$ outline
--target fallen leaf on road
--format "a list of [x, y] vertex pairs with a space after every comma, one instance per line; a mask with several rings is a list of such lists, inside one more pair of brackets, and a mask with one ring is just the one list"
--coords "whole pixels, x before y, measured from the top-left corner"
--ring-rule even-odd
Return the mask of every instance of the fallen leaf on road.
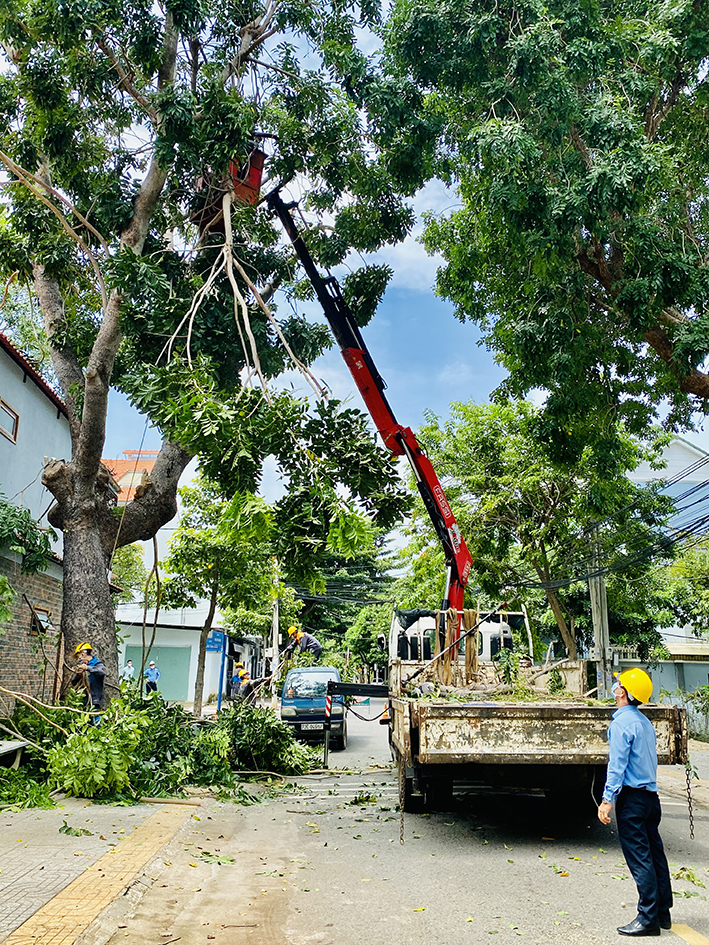
[[468, 916], [466, 920], [466, 922], [473, 922], [474, 920], [472, 916]]
[[197, 867], [197, 863], [195, 862], [189, 862], [188, 866], [196, 868]]
[[69, 826], [64, 819], [62, 826], [58, 828], [60, 833], [73, 836], [89, 836], [93, 835], [92, 832], [84, 828], [76, 828]]
[[415, 912], [421, 912], [425, 911], [426, 907], [417, 907], [412, 910]]
[[544, 841], [549, 841], [553, 842], [555, 839], [556, 838], [542, 836], [544, 837], [540, 838]]

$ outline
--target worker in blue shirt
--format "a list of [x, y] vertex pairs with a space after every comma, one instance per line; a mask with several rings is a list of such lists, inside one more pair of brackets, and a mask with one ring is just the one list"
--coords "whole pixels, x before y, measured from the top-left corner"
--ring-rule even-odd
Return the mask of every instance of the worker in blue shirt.
[[628, 866], [638, 889], [639, 896], [637, 917], [627, 925], [618, 928], [619, 934], [630, 936], [660, 936], [660, 929], [671, 929], [670, 911], [673, 901], [669, 870], [658, 828], [662, 816], [658, 793], [656, 735], [652, 722], [638, 710], [638, 705], [649, 702], [652, 692], [652, 680], [642, 669], [635, 668], [619, 674], [612, 690], [618, 709], [614, 712], [608, 734], [610, 748], [606, 782], [598, 814], [600, 822], [609, 825], [611, 809], [615, 806], [619, 839]]
[[148, 668], [144, 673], [144, 677], [147, 679], [146, 686], [146, 693], [157, 691], [157, 682], [160, 677], [160, 672], [154, 661], [150, 661]]
[[[106, 670], [105, 663], [93, 654], [92, 647], [88, 642], [82, 642], [75, 648], [75, 655], [77, 662], [71, 682], [72, 687], [81, 684], [87, 689], [86, 702], [95, 711], [100, 709], [103, 701]], [[96, 715], [91, 718], [92, 724], [97, 726], [101, 724], [101, 715]]]

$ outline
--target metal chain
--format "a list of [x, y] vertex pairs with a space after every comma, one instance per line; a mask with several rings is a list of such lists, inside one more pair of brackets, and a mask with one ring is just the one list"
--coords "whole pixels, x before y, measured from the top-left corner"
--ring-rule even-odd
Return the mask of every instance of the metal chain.
[[404, 811], [405, 789], [406, 774], [405, 773], [405, 761], [400, 756], [398, 769], [399, 777], [399, 796], [400, 818], [400, 844], [404, 845]]
[[685, 767], [687, 796], [690, 831], [690, 839], [694, 840], [694, 826], [693, 805], [691, 791], [691, 766], [687, 763]]

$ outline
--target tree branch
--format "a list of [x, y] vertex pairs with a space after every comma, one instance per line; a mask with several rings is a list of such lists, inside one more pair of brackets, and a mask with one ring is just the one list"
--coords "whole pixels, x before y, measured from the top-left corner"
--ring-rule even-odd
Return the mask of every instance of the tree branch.
[[[105, 421], [109, 388], [114, 361], [121, 339], [119, 320], [123, 298], [115, 289], [111, 294], [86, 368], [85, 396], [80, 441], [77, 448], [76, 458], [83, 475], [94, 475], [98, 467], [105, 438]], [[157, 157], [153, 157], [150, 167], [136, 198], [131, 222], [121, 235], [121, 245], [129, 248], [137, 255], [141, 254], [149, 229], [153, 213], [168, 174], [159, 164]], [[178, 36], [172, 22], [172, 16], [166, 14], [162, 61], [158, 74], [158, 86], [162, 88], [174, 79]]]
[[113, 51], [104, 40], [100, 39], [97, 42], [98, 47], [111, 62], [119, 78], [119, 83], [137, 104], [141, 106], [154, 122], [158, 122], [158, 117], [157, 113], [146, 97], [136, 88], [127, 70]]
[[180, 476], [193, 456], [177, 443], [169, 440], [164, 440], [148, 484], [144, 491], [131, 502], [126, 507], [120, 523], [116, 523], [115, 547], [121, 547], [139, 540], [149, 540], [158, 528], [173, 518], [177, 511], [176, 491]]
[[77, 408], [76, 396], [71, 389], [77, 387], [83, 391], [84, 377], [81, 367], [75, 352], [65, 341], [67, 330], [64, 301], [57, 281], [46, 274], [45, 266], [35, 261], [33, 265], [33, 284], [38, 299], [52, 358], [52, 363], [63, 392], [69, 415], [70, 427], [73, 441], [77, 441], [80, 431], [80, 412]]
[[704, 400], [709, 400], [709, 375], [693, 368], [688, 374], [684, 374], [674, 360], [674, 344], [665, 331], [658, 326], [647, 330], [644, 335], [645, 340], [659, 356], [672, 370], [677, 378], [680, 390], [684, 393], [692, 394]]

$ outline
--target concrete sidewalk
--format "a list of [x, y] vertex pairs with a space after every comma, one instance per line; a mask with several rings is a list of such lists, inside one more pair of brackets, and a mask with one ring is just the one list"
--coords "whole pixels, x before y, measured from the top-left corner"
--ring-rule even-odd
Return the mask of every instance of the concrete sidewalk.
[[[115, 898], [122, 895], [140, 871], [199, 809], [194, 806], [145, 804], [131, 807], [105, 806], [74, 798], [64, 800], [59, 807], [48, 811], [34, 809], [0, 815], [0, 941], [6, 945], [70, 945]], [[61, 831], [64, 826], [88, 832], [78, 836]]]

